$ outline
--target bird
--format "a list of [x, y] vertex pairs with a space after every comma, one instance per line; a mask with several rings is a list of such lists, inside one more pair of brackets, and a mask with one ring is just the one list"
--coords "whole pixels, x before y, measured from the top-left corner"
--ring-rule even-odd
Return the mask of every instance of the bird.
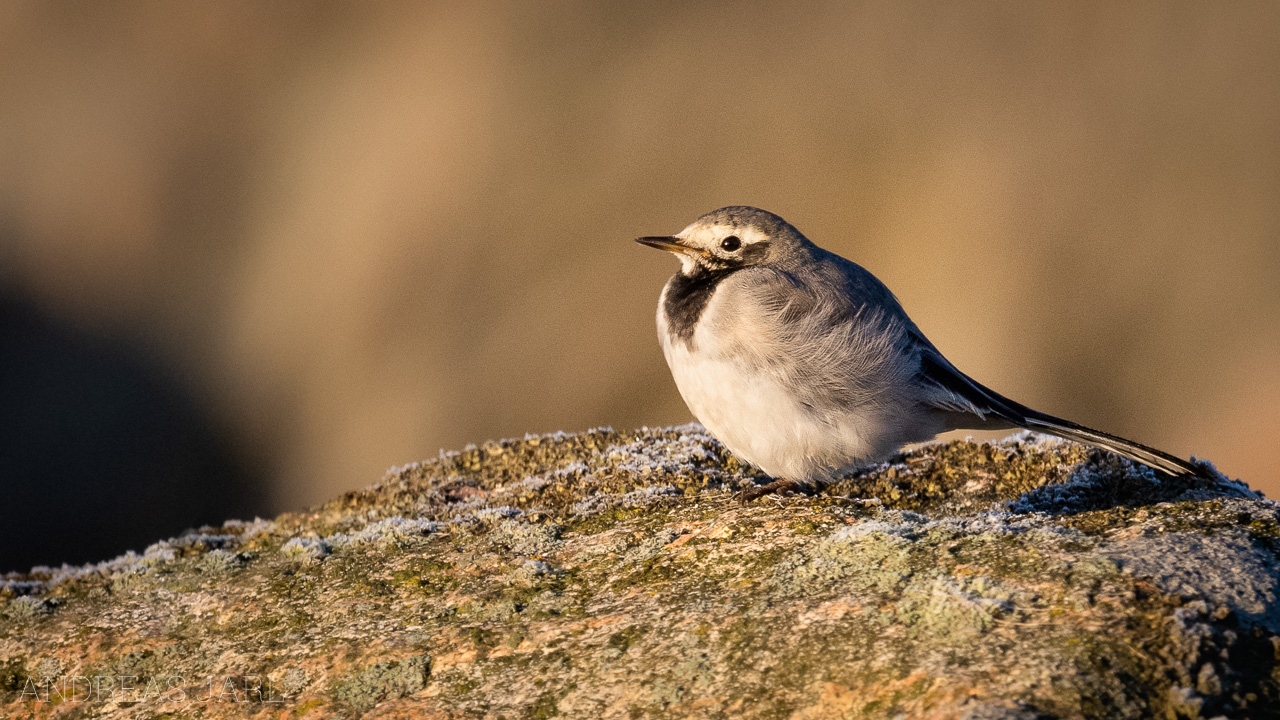
[[675, 235], [639, 237], [635, 242], [675, 254], [682, 265], [661, 290], [657, 312], [657, 329], [663, 352], [680, 394], [697, 420], [732, 453], [770, 476], [771, 482], [746, 489], [743, 500], [775, 493], [813, 492], [837, 475], [886, 460], [907, 444], [926, 441], [950, 430], [1026, 429], [1102, 448], [1171, 475], [1210, 477], [1208, 470], [1157, 449], [1032, 409], [985, 387], [956, 368], [922, 333], [887, 286], [862, 266], [816, 245], [782, 217], [751, 206], [728, 206], [703, 215]]

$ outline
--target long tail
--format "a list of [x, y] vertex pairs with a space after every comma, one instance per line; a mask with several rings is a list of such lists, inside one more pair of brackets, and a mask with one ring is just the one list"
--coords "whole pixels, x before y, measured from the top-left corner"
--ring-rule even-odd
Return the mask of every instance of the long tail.
[[1191, 475], [1209, 478], [1206, 471], [1182, 459], [1159, 450], [1130, 440], [1093, 429], [1023, 407], [1027, 411], [1022, 427], [1110, 450], [1122, 456], [1174, 475]]
[[970, 424], [956, 424], [955, 429], [1007, 424], [1107, 449], [1125, 457], [1173, 475], [1190, 475], [1210, 479], [1216, 479], [1210, 472], [1187, 461], [1151, 447], [1034, 410], [992, 391], [961, 372], [934, 350], [922, 354], [921, 379], [931, 383], [963, 401], [968, 407], [960, 407], [951, 403], [947, 403], [952, 418], [969, 418], [977, 421]]

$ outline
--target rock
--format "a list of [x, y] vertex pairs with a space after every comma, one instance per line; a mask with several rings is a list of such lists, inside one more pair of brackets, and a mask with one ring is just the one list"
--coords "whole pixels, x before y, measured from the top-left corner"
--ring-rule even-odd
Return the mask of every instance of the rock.
[[744, 468], [698, 426], [626, 433], [603, 430], [492, 443], [390, 471], [381, 483], [306, 512], [206, 528], [103, 563], [6, 575], [0, 587], [0, 715], [7, 717], [174, 717], [693, 718], [1167, 718], [1275, 716], [1280, 703], [1279, 508], [1236, 481], [1164, 478], [1107, 453], [1025, 434], [994, 444], [929, 445], [838, 481], [816, 496], [770, 497], [743, 505], [735, 493], [764, 478]]

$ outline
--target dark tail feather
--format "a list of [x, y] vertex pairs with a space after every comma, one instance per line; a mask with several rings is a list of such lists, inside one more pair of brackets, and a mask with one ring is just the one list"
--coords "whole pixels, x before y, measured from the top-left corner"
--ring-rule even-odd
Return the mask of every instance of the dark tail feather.
[[[935, 351], [925, 353], [922, 359], [922, 378], [934, 383], [967, 401], [982, 414], [982, 418], [968, 427], [977, 428], [983, 426], [996, 427], [1004, 423], [1107, 449], [1125, 457], [1173, 475], [1190, 475], [1212, 480], [1218, 479], [1208, 471], [1180, 458], [1130, 440], [1096, 430], [1028, 408], [989, 389], [960, 372]], [[956, 413], [948, 412], [954, 421]]]
[[1119, 437], [1034, 411], [1030, 411], [1023, 424], [1024, 428], [1103, 448], [1125, 457], [1173, 475], [1189, 475], [1209, 478], [1205, 471], [1189, 462], [1159, 450]]

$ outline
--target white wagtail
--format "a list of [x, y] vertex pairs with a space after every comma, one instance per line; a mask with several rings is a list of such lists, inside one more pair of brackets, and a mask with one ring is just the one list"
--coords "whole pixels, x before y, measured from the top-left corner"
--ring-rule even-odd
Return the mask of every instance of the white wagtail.
[[815, 245], [781, 217], [750, 206], [730, 206], [705, 214], [676, 235], [637, 238], [638, 243], [675, 253], [683, 265], [662, 289], [657, 314], [658, 335], [679, 391], [696, 418], [732, 452], [777, 480], [743, 494], [746, 499], [773, 492], [811, 488], [841, 472], [886, 459], [906, 444], [928, 440], [947, 430], [1025, 428], [1101, 447], [1170, 474], [1209, 476], [1197, 466], [1161, 451], [1027, 408], [985, 387], [956, 369], [916, 327], [887, 286], [862, 267]]

